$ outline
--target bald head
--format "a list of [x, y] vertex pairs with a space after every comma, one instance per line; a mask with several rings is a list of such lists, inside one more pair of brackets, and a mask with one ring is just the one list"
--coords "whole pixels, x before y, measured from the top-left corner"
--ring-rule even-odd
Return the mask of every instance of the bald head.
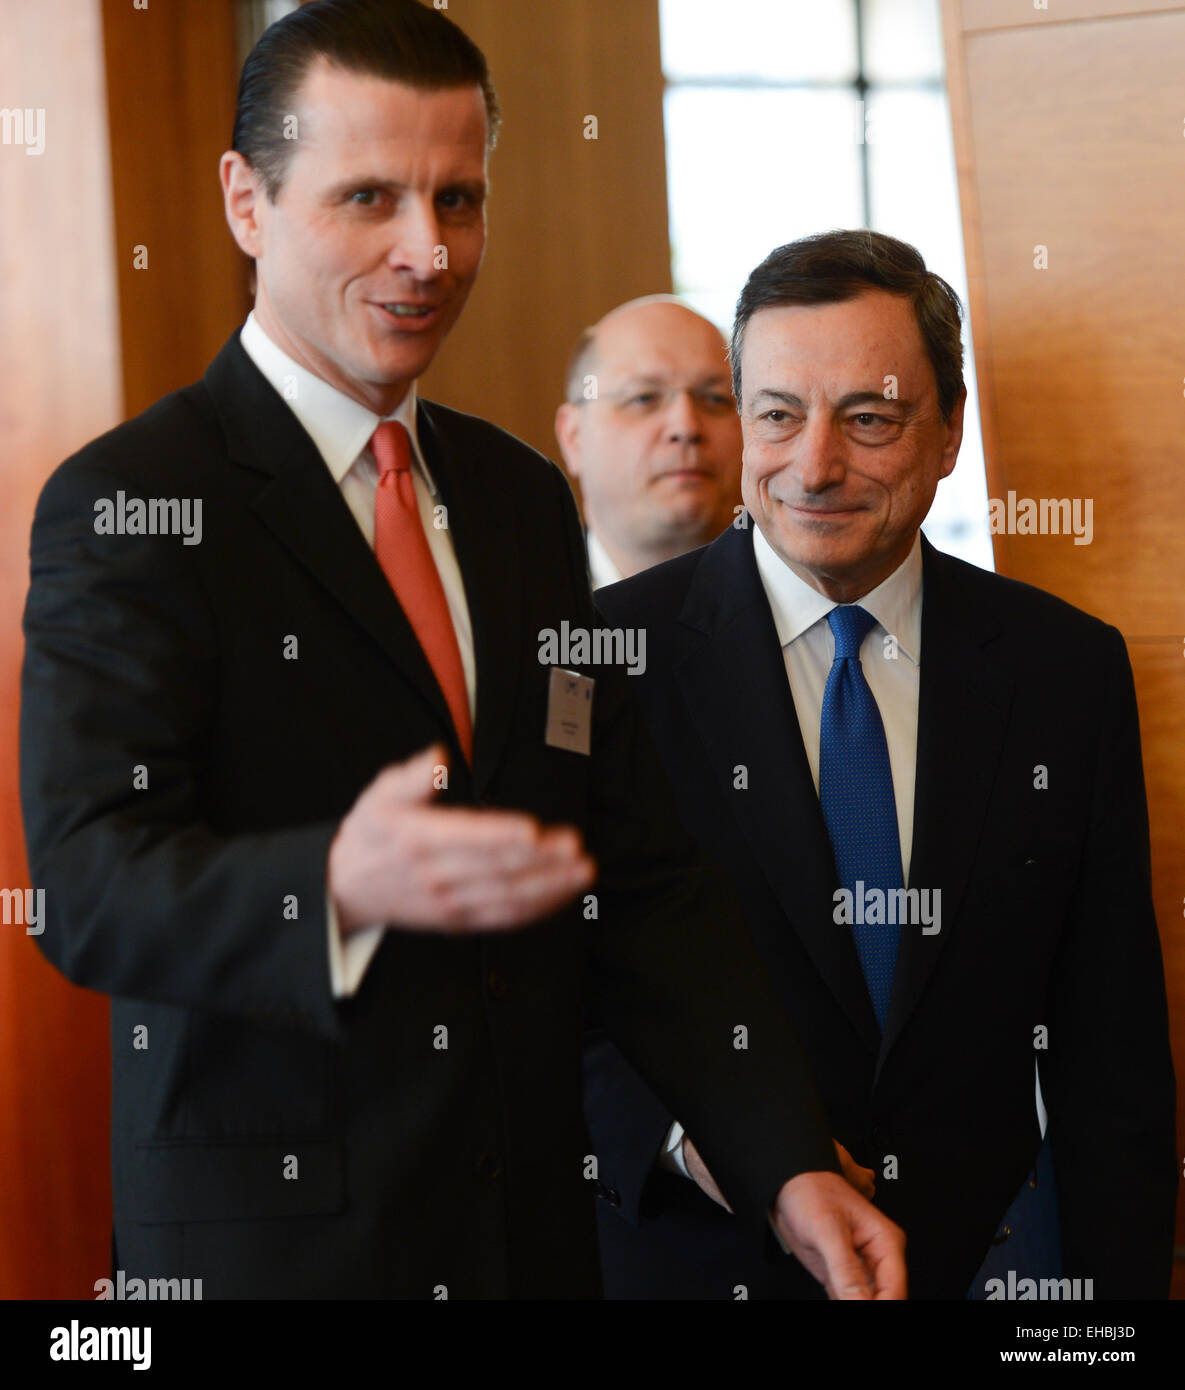
[[637, 299], [615, 308], [579, 338], [568, 367], [566, 401], [557, 414], [556, 432], [568, 471], [580, 483], [587, 522], [625, 575], [709, 541], [732, 521], [739, 498], [741, 435], [730, 385], [726, 340], [715, 325], [671, 295]]
[[575, 403], [584, 398], [586, 388], [585, 377], [596, 374], [600, 343], [608, 344], [603, 350], [613, 357], [621, 351], [624, 342], [626, 349], [649, 342], [670, 343], [687, 334], [711, 356], [720, 348], [727, 359], [727, 341], [715, 325], [673, 295], [651, 295], [628, 301], [611, 310], [597, 323], [583, 331], [570, 356], [565, 383], [565, 399]]

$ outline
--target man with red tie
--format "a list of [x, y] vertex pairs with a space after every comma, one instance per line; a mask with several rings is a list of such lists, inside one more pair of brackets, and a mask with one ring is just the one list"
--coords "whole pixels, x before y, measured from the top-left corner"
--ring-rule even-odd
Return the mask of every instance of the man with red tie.
[[[739, 1219], [760, 1230], [767, 1221], [834, 1297], [902, 1296], [901, 1234], [843, 1181], [796, 1038], [780, 1014], [729, 897], [683, 835], [621, 667], [587, 665], [562, 680], [540, 660], [541, 633], [594, 626], [578, 513], [560, 470], [494, 426], [417, 398], [415, 384], [460, 313], [483, 258], [486, 164], [498, 113], [482, 54], [442, 15], [409, 0], [318, 0], [271, 27], [244, 67], [233, 145], [220, 164], [228, 224], [258, 273], [255, 310], [198, 381], [84, 448], [49, 479], [34, 519], [22, 723], [22, 791], [33, 881], [46, 889], [45, 954], [75, 982], [112, 994], [114, 1255], [125, 1276], [202, 1278], [206, 1297], [579, 1297], [599, 1294], [592, 1195], [599, 1180], [580, 1109], [581, 1026], [585, 1008], [693, 1131]], [[186, 537], [155, 523], [185, 512], [203, 523]]]

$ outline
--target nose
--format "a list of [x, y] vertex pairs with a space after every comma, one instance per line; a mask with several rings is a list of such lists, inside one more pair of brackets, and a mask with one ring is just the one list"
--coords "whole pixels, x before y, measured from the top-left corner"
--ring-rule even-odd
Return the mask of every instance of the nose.
[[435, 207], [431, 198], [407, 198], [392, 223], [391, 243], [387, 258], [389, 267], [394, 270], [409, 272], [418, 280], [431, 280], [444, 268], [437, 258], [443, 245], [440, 226]]
[[704, 439], [703, 424], [699, 408], [691, 392], [687, 390], [673, 390], [664, 425], [669, 442], [698, 443]]
[[825, 415], [821, 413], [809, 418], [795, 441], [794, 468], [801, 487], [806, 494], [820, 493], [842, 482], [847, 471], [840, 434]]

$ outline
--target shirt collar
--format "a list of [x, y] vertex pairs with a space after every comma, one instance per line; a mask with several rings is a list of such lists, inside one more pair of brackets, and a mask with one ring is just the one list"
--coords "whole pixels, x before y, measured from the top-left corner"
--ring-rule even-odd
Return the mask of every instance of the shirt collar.
[[587, 546], [591, 584], [592, 589], [600, 588], [621, 581], [624, 577], [595, 533], [590, 528], [586, 533]]
[[241, 331], [240, 340], [245, 351], [296, 416], [320, 454], [338, 485], [358, 460], [377, 427], [384, 419], [400, 421], [409, 432], [413, 457], [433, 496], [437, 490], [426, 464], [418, 441], [416, 384], [413, 380], [398, 408], [390, 416], [380, 417], [295, 361], [270, 338], [251, 311]]
[[[780, 644], [785, 647], [827, 616], [837, 605], [799, 577], [777, 554], [758, 526], [754, 529], [754, 554], [760, 579], [770, 605]], [[896, 637], [898, 650], [916, 665], [920, 664], [922, 591], [922, 553], [919, 533], [903, 563], [879, 585], [857, 602], [872, 615], [886, 632]]]

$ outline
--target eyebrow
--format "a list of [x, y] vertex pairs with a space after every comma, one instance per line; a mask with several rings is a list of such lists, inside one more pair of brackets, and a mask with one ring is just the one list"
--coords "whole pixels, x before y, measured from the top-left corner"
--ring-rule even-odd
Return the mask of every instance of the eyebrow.
[[[333, 200], [362, 189], [372, 189], [395, 196], [405, 191], [408, 185], [390, 179], [360, 175], [339, 181], [327, 190], [326, 197]], [[461, 177], [441, 183], [435, 192], [462, 191], [475, 198], [484, 198], [489, 191], [486, 180]]]
[[[876, 404], [882, 407], [905, 409], [909, 403], [901, 399], [887, 399], [882, 392], [867, 390], [850, 392], [843, 396], [836, 404], [836, 409], [844, 409], [855, 405]], [[778, 402], [793, 408], [805, 410], [807, 406], [802, 399], [792, 393], [785, 392], [770, 388], [764, 388], [755, 393], [752, 399], [754, 405], [768, 401]]]
[[[668, 386], [671, 381], [670, 377], [652, 373], [625, 376], [622, 380], [622, 389], [645, 386]], [[691, 379], [690, 389], [719, 384], [728, 384], [731, 390], [728, 372], [721, 370]]]

